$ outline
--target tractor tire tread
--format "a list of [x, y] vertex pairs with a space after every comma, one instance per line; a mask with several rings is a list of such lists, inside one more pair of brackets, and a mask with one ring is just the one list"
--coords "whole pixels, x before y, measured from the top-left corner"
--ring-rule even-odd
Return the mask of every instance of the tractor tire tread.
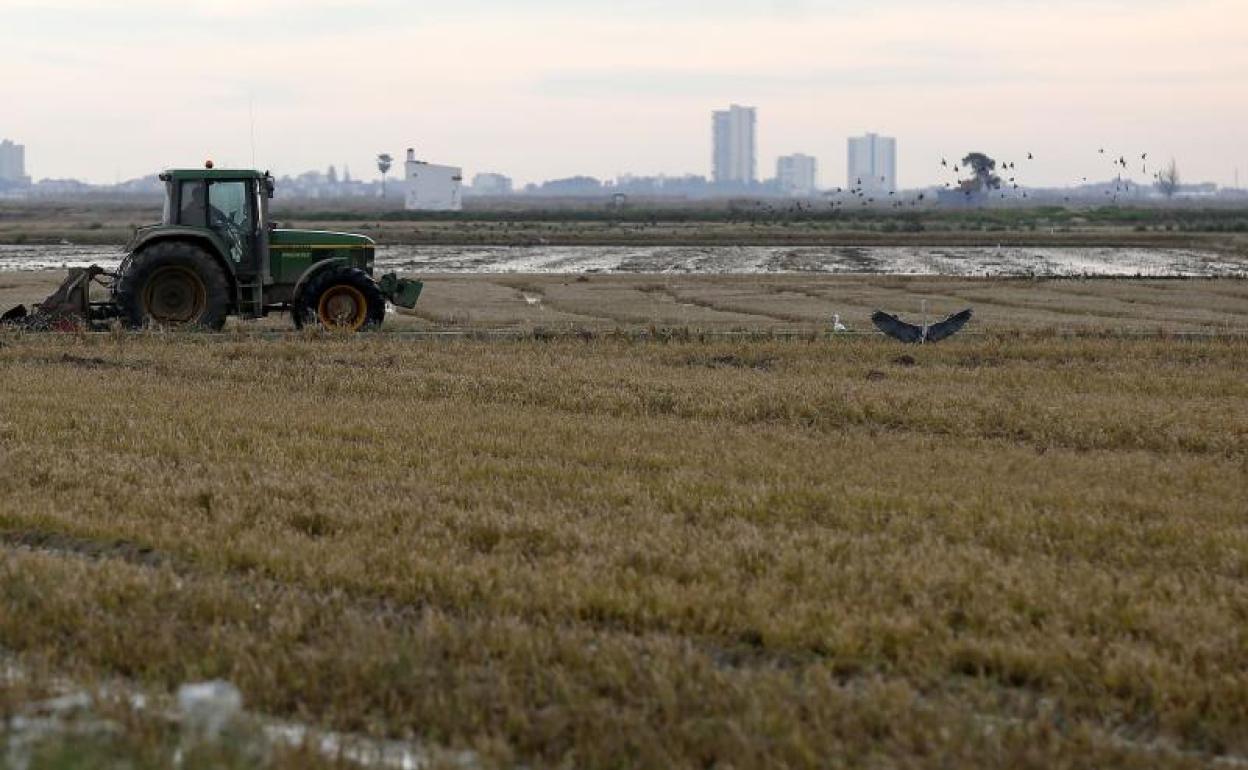
[[371, 276], [361, 268], [340, 266], [327, 268], [314, 275], [300, 291], [291, 307], [292, 321], [297, 329], [302, 329], [305, 324], [318, 323], [313, 310], [318, 304], [320, 296], [333, 285], [348, 284], [363, 292], [366, 302], [366, 317], [362, 330], [376, 330], [384, 323], [386, 300], [380, 289]]
[[216, 331], [223, 326], [230, 309], [230, 285], [225, 272], [215, 259], [200, 246], [184, 241], [163, 241], [150, 245], [126, 259], [124, 273], [118, 278], [112, 299], [119, 309], [122, 322], [130, 328], [142, 328], [150, 323], [142, 301], [143, 288], [147, 280], [156, 269], [170, 265], [179, 265], [194, 270], [204, 284], [206, 297], [205, 307], [197, 326]]

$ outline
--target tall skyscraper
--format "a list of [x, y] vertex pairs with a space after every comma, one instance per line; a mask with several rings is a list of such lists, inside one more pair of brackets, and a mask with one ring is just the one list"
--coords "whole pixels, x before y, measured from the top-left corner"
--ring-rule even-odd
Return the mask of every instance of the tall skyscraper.
[[0, 181], [20, 183], [26, 183], [24, 146], [6, 139], [0, 142]]
[[753, 184], [756, 180], [756, 108], [731, 105], [728, 110], [713, 111], [713, 181], [718, 184]]
[[864, 191], [878, 193], [893, 192], [897, 190], [896, 163], [896, 139], [879, 136], [873, 133], [869, 133], [861, 137], [851, 137], [848, 141], [848, 185], [850, 189], [861, 187]]
[[794, 196], [812, 196], [816, 190], [816, 158], [796, 152], [795, 154], [779, 157], [777, 161], [776, 179], [779, 190], [784, 194]]

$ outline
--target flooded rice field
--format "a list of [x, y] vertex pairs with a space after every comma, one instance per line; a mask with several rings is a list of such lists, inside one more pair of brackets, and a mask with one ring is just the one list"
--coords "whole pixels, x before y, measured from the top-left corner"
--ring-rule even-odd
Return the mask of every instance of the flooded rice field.
[[[985, 247], [787, 247], [783, 246], [699, 247], [669, 246], [395, 246], [378, 246], [376, 263], [380, 269], [414, 273], [511, 273], [838, 274], [977, 276], [1248, 277], [1248, 263], [1212, 252], [1180, 249]], [[17, 246], [0, 246], [0, 271], [57, 269], [95, 264], [109, 268], [117, 266], [122, 255], [118, 247], [59, 245]]]

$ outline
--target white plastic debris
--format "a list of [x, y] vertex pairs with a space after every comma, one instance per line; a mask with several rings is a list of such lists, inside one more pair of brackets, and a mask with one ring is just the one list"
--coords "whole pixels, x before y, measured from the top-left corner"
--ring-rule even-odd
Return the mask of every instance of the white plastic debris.
[[177, 691], [176, 699], [185, 729], [198, 737], [211, 740], [219, 737], [223, 730], [241, 716], [243, 703], [241, 692], [230, 682], [219, 680], [184, 684]]

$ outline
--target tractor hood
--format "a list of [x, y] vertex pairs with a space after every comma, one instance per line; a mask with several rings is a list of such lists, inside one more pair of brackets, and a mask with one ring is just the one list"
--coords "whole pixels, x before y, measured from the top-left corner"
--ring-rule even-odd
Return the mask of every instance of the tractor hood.
[[270, 276], [276, 283], [297, 286], [320, 267], [331, 262], [340, 266], [358, 268], [372, 274], [375, 252], [375, 241], [369, 237], [347, 233], [312, 230], [278, 229], [269, 232]]
[[372, 248], [376, 244], [373, 239], [362, 235], [328, 231], [285, 229], [275, 229], [270, 234], [270, 245], [278, 248], [307, 247], [313, 247], [341, 249], [362, 248]]

